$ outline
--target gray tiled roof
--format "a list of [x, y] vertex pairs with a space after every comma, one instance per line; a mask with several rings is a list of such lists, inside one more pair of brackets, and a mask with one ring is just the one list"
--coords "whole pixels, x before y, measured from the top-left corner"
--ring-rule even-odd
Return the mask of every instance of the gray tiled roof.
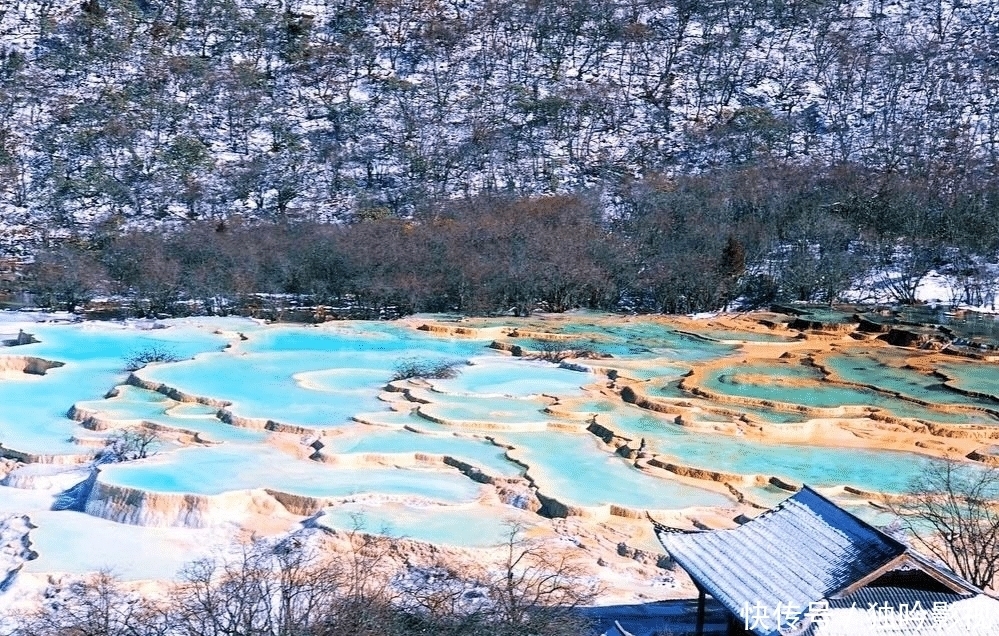
[[[907, 551], [905, 546], [848, 513], [814, 491], [806, 487], [773, 509], [737, 528], [691, 534], [658, 532], [659, 539], [668, 552], [704, 590], [737, 616], [741, 615], [744, 607], [764, 607], [775, 613], [778, 608], [792, 607], [806, 613], [810, 603], [818, 602], [860, 579]], [[778, 633], [777, 620], [760, 622], [752, 631], [761, 636]]]

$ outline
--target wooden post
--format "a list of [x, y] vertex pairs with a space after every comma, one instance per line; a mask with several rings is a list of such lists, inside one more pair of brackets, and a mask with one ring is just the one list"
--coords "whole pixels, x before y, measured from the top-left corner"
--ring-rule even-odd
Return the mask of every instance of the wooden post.
[[705, 613], [705, 591], [698, 585], [698, 592], [699, 592], [697, 609], [696, 630], [695, 629], [696, 636], [703, 636], [704, 631]]

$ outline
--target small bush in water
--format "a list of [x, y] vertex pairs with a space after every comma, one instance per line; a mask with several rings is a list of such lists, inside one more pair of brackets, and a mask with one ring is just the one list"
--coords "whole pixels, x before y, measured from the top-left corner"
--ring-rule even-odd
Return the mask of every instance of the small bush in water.
[[157, 345], [152, 345], [143, 349], [132, 352], [125, 359], [125, 370], [130, 371], [134, 371], [142, 368], [152, 362], [176, 362], [179, 358], [176, 353], [171, 349]]
[[458, 374], [457, 367], [462, 363], [458, 361], [441, 361], [406, 359], [396, 364], [395, 373], [391, 380], [399, 380], [413, 378], [445, 379], [454, 377]]

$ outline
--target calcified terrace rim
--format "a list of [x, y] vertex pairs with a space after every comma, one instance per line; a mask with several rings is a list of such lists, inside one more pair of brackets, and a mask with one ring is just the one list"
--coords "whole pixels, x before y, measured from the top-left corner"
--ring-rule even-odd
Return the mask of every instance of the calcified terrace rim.
[[[822, 356], [828, 353], [829, 334], [815, 340], [803, 332], [786, 342], [746, 342], [735, 352], [712, 361], [691, 363], [692, 371], [680, 385], [692, 395], [684, 399], [651, 397], [642, 392], [650, 381], [638, 381], [616, 372], [613, 358], [602, 359], [598, 366], [587, 360], [575, 365], [577, 369], [592, 367], [594, 373], [585, 383], [609, 389], [616, 398], [658, 413], [676, 414], [676, 423], [708, 434], [749, 435], [761, 441], [790, 441], [821, 445], [900, 450], [936, 457], [973, 454], [981, 444], [999, 438], [999, 428], [940, 424], [890, 416], [856, 404], [832, 409], [728, 395], [703, 389], [698, 383], [708, 371], [738, 362], [775, 362], [790, 353], [805, 356], [804, 361], [822, 370]], [[410, 403], [422, 418], [448, 428], [493, 434], [508, 430], [585, 430], [600, 438], [609, 451], [634, 458], [634, 465], [647, 474], [695, 483], [716, 491], [723, 490], [741, 502], [750, 498], [738, 489], [744, 486], [796, 487], [773, 475], [741, 475], [663, 460], [651, 453], [637, 458], [633, 439], [614, 432], [613, 422], [604, 422], [598, 414], [588, 420], [580, 415], [561, 422], [559, 415], [573, 415], [575, 411], [553, 398], [547, 410], [554, 418], [510, 427], [487, 421], [450, 420], [432, 412], [435, 396], [446, 402], [447, 396], [420, 382], [393, 382], [384, 387]], [[231, 425], [289, 435], [333, 435], [337, 429], [286, 424], [270, 419], [239, 417], [229, 401], [186, 393], [165, 384], [144, 380], [139, 372], [129, 375], [127, 384], [157, 392], [179, 402], [191, 402], [217, 408], [217, 418]], [[614, 514], [631, 517], [641, 512], [614, 504], [596, 508], [574, 505], [547, 494], [531, 477], [531, 466], [513, 446], [507, 452], [508, 458], [524, 466], [526, 481], [534, 488], [542, 510], [549, 516]], [[511, 337], [566, 341], [580, 339], [578, 334], [570, 335], [516, 327], [466, 327], [423, 323], [415, 327], [434, 334], [471, 338]], [[729, 422], [703, 421], [697, 418], [703, 412], [737, 413], [739, 404], [797, 411], [809, 416], [805, 422], [779, 425], [744, 416]], [[408, 458], [458, 470], [482, 483], [498, 483], [483, 470], [456, 457], [440, 456], [432, 458], [414, 452]], [[363, 460], [317, 453], [314, 459], [330, 462], [359, 462], [367, 464], [408, 464], [402, 453], [396, 457], [368, 453]], [[75, 409], [70, 414], [91, 429], [113, 428], [116, 421], [103, 419], [99, 413]], [[981, 411], [977, 406], [943, 406], [888, 391], [894, 397], [946, 412]], [[650, 322], [696, 336], [697, 323], [654, 319]], [[760, 327], [743, 319], [725, 319], [721, 324], [734, 334], [740, 329], [756, 332]], [[188, 435], [193, 443], [203, 443], [196, 432], [146, 421], [146, 425]], [[913, 355], [911, 366], [933, 370], [933, 356]], [[846, 382], [826, 372], [825, 382], [845, 386], [858, 386], [884, 392], [880, 387]], [[15, 449], [4, 449], [7, 455], [27, 462], [47, 460], [18, 453]], [[46, 365], [21, 357], [21, 371]], [[98, 480], [97, 493], [110, 486]], [[421, 405], [431, 406], [431, 413], [421, 412]], [[520, 355], [531, 355], [520, 344]], [[60, 363], [41, 360], [52, 368]], [[127, 501], [136, 494], [116, 499]], [[856, 346], [870, 348], [871, 342]], [[123, 520], [132, 513], [121, 512]]]

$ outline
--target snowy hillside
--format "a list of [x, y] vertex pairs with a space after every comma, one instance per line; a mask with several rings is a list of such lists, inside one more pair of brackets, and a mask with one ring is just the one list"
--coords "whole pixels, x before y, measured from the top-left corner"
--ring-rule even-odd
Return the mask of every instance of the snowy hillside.
[[[999, 8], [991, 1], [695, 0], [432, 0], [10, 0], [0, 5], [0, 289], [10, 294], [26, 289], [70, 309], [95, 293], [164, 297], [163, 308], [176, 300], [251, 292], [310, 294], [418, 310], [524, 308], [541, 299], [546, 307], [631, 307], [683, 312], [716, 309], [739, 297], [756, 306], [775, 299], [820, 302], [860, 298], [907, 302], [940, 295], [918, 291], [930, 270], [945, 277], [955, 303], [994, 304], [999, 215]], [[541, 195], [568, 196], [574, 216], [543, 219], [529, 208], [500, 213], [501, 203]], [[80, 252], [44, 257], [25, 288], [17, 265], [58, 244]], [[286, 223], [369, 222], [360, 230], [275, 229]], [[239, 224], [268, 224], [282, 235], [247, 230], [234, 239], [220, 233]], [[557, 227], [560, 246], [532, 235]], [[462, 264], [458, 273], [433, 268], [441, 261]], [[469, 290], [490, 289], [487, 299], [467, 299]], [[163, 246], [162, 227], [173, 229], [173, 244]], [[405, 241], [410, 257], [391, 249]], [[115, 245], [128, 232], [145, 233]]]
[[987, 1], [809, 2], [574, 1], [570, 2], [213, 0], [9, 0], [0, 10], [0, 159], [3, 210], [8, 222], [38, 230], [114, 216], [120, 223], [138, 219], [218, 217], [235, 212], [324, 219], [366, 211], [405, 212], [428, 200], [483, 191], [542, 193], [601, 187], [612, 193], [626, 181], [652, 172], [685, 173], [767, 158], [905, 168], [941, 162], [954, 172], [941, 177], [957, 188], [966, 172], [992, 165], [999, 147], [999, 34], [996, 4]]

